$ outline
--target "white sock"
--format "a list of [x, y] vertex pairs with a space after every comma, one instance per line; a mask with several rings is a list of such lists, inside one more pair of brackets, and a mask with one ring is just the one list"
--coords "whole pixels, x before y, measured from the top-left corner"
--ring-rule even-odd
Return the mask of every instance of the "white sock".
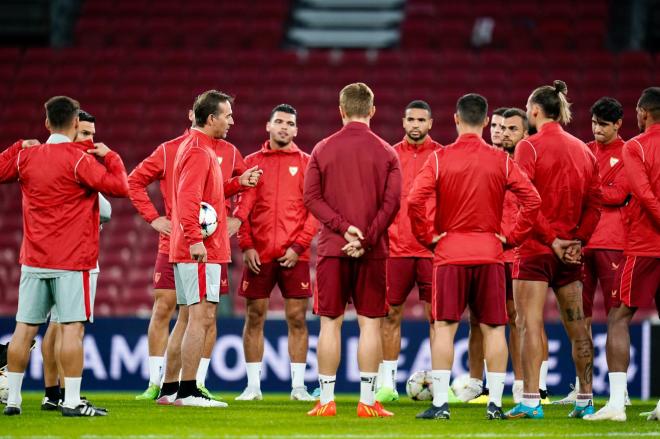
[[21, 392], [22, 384], [24, 373], [12, 372], [7, 372], [6, 374], [8, 382], [8, 390], [7, 405], [20, 407], [22, 402]]
[[591, 404], [593, 399], [593, 395], [592, 393], [586, 394], [578, 393], [576, 397], [576, 407], [585, 407], [589, 405], [590, 402]]
[[383, 386], [384, 377], [384, 373], [385, 371], [383, 362], [380, 362], [378, 368], [378, 373], [376, 381], [376, 388], [378, 389]]
[[247, 363], [246, 362], [247, 376], [248, 381], [247, 386], [248, 387], [260, 389], [261, 362], [251, 362]]
[[484, 384], [486, 389], [490, 389], [489, 380], [488, 369], [487, 365], [486, 360], [484, 360], [484, 364], [485, 380], [485, 384]]
[[487, 372], [487, 380], [489, 391], [489, 403], [491, 402], [498, 406], [498, 407], [502, 407], [502, 396], [504, 388], [504, 384], [506, 373]]
[[540, 403], [540, 394], [538, 393], [523, 393], [522, 402], [523, 405], [530, 408], [537, 408]]
[[375, 381], [378, 373], [360, 372], [360, 402], [369, 406], [373, 406], [375, 402]]
[[306, 363], [290, 363], [291, 376], [292, 388], [304, 387], [304, 378], [306, 366]]
[[387, 387], [392, 389], [396, 389], [396, 378], [398, 366], [398, 361], [384, 360], [382, 364], [383, 364], [383, 380], [380, 387]]
[[65, 400], [63, 406], [70, 408], [76, 408], [80, 403], [80, 397], [81, 377], [64, 377], [66, 391], [65, 394]]
[[580, 388], [580, 382], [579, 377], [576, 376], [575, 383], [575, 391], [578, 392], [579, 392]]
[[196, 375], [196, 382], [199, 387], [205, 387], [205, 380], [207, 375], [210, 362], [210, 358], [205, 358], [201, 357], [200, 361]]
[[541, 364], [540, 370], [539, 381], [539, 389], [542, 390], [547, 391], [547, 383], [546, 385], [548, 370], [548, 361], [543, 361]]
[[451, 372], [450, 370], [432, 370], [431, 373], [432, 382], [433, 404], [435, 407], [439, 407], [448, 402], [448, 398], [449, 384]]
[[625, 409], [625, 395], [627, 388], [627, 373], [623, 372], [609, 372], [610, 396], [608, 404], [613, 408], [621, 410]]
[[514, 380], [513, 386], [522, 388], [523, 384], [524, 386], [524, 381], [522, 380]]
[[149, 385], [160, 385], [163, 370], [164, 366], [164, 356], [149, 356], [148, 360], [149, 368]]
[[322, 405], [324, 405], [334, 400], [334, 390], [336, 379], [336, 375], [331, 376], [319, 374], [319, 383], [321, 390], [320, 401]]

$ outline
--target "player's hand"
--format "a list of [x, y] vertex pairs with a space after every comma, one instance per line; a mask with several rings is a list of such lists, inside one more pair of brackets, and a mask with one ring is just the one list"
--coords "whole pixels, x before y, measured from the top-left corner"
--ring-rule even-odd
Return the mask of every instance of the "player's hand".
[[199, 263], [203, 263], [207, 262], [207, 253], [204, 243], [200, 242], [190, 246], [190, 250], [191, 258]]
[[350, 243], [351, 242], [364, 239], [364, 236], [361, 230], [355, 226], [351, 225], [349, 227], [344, 235], [345, 240]]
[[281, 266], [287, 268], [293, 268], [297, 263], [299, 259], [299, 255], [292, 248], [288, 248], [283, 256], [277, 259]]
[[363, 255], [365, 251], [360, 240], [355, 240], [350, 242], [343, 247], [342, 251], [349, 256], [357, 258]]
[[93, 149], [88, 149], [87, 152], [88, 153], [95, 155], [101, 158], [105, 157], [111, 150], [103, 143], [94, 143], [95, 148]]
[[432, 239], [432, 245], [434, 246], [443, 238], [447, 235], [447, 232], [443, 232], [443, 233], [439, 235], [435, 235]]
[[497, 234], [496, 232], [495, 236], [500, 240], [503, 245], [505, 245], [507, 244], [507, 240], [505, 236], [500, 234]]
[[239, 181], [242, 186], [255, 187], [258, 183], [262, 174], [263, 174], [263, 170], [259, 169], [257, 165], [245, 171], [239, 178]]
[[230, 237], [237, 233], [242, 223], [241, 220], [235, 217], [227, 217], [227, 229], [229, 237]]
[[25, 149], [34, 146], [39, 145], [40, 143], [38, 140], [34, 139], [27, 139], [29, 140], [24, 140], [21, 145], [22, 148]]
[[580, 264], [582, 261], [582, 250], [581, 243], [578, 243], [567, 248], [564, 254], [564, 263], [571, 264]]
[[258, 275], [260, 272], [260, 268], [261, 262], [258, 253], [255, 249], [246, 249], [243, 254], [243, 261], [252, 272]]
[[171, 235], [171, 221], [164, 216], [162, 216], [157, 218], [151, 222], [151, 226], [157, 231], [167, 236]]
[[[575, 249], [569, 251], [569, 248], [579, 246], [578, 249], [582, 248], [580, 241], [574, 240], [566, 240], [558, 238], [555, 238], [551, 246], [552, 249], [556, 256], [563, 262], [567, 264], [579, 264], [579, 258], [576, 263], [575, 256], [576, 258]], [[581, 259], [581, 249], [579, 252]], [[566, 254], [568, 250], [568, 255]]]

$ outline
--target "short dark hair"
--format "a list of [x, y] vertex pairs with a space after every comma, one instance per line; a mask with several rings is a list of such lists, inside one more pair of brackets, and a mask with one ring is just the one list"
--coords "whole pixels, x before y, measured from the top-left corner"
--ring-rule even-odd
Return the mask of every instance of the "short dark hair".
[[548, 85], [539, 87], [533, 91], [530, 97], [530, 102], [539, 105], [542, 109], [545, 116], [553, 120], [565, 125], [570, 122], [572, 117], [570, 108], [571, 104], [568, 102], [567, 97], [568, 90], [565, 82], [560, 80], [555, 80], [552, 85]]
[[91, 114], [87, 112], [84, 110], [80, 109], [78, 115], [80, 121], [85, 122], [95, 123], [95, 117]]
[[278, 105], [272, 109], [269, 120], [272, 120], [276, 112], [282, 112], [286, 113], [291, 114], [297, 117], [297, 113], [296, 109], [292, 106], [288, 104], [280, 104]]
[[77, 116], [80, 108], [79, 102], [67, 96], [56, 96], [49, 99], [44, 105], [50, 125], [53, 129], [61, 129], [69, 127]]
[[504, 107], [498, 107], [500, 108], [496, 108], [493, 112], [492, 115], [504, 116], [505, 112], [510, 108]]
[[623, 107], [616, 99], [609, 97], [602, 97], [593, 104], [590, 110], [592, 115], [598, 119], [607, 122], [614, 123], [623, 118]]
[[458, 99], [456, 106], [457, 113], [462, 121], [471, 126], [478, 126], [484, 123], [487, 116], [488, 106], [486, 98], [476, 93], [471, 93], [465, 95]]
[[654, 121], [660, 121], [660, 87], [649, 87], [644, 90], [638, 102], [637, 106], [640, 108], [645, 110], [650, 113]]
[[428, 111], [429, 117], [432, 117], [432, 111], [430, 106], [426, 101], [420, 100], [412, 100], [406, 107], [404, 111], [406, 111], [410, 109], [420, 109]]
[[519, 108], [512, 107], [507, 109], [502, 115], [502, 117], [506, 118], [518, 116], [522, 119], [522, 122], [524, 131], [529, 131], [529, 123], [527, 117], [526, 112]]
[[216, 90], [209, 90], [196, 97], [193, 107], [193, 111], [195, 119], [195, 125], [199, 127], [205, 126], [207, 120], [210, 115], [215, 115], [218, 110], [218, 105], [223, 102], [231, 103], [233, 102], [233, 98], [227, 94]]

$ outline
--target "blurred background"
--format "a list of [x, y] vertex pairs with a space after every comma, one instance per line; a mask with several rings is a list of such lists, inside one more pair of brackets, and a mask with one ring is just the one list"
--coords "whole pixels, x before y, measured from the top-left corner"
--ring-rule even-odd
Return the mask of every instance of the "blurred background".
[[[268, 137], [264, 127], [272, 107], [282, 102], [291, 104], [299, 111], [297, 144], [309, 152], [318, 141], [339, 128], [338, 92], [347, 82], [364, 81], [375, 91], [377, 111], [372, 128], [391, 144], [403, 138], [401, 119], [405, 105], [415, 98], [430, 102], [435, 122], [430, 135], [445, 145], [455, 138], [452, 116], [457, 97], [470, 91], [487, 96], [491, 109], [501, 106], [523, 107], [531, 90], [558, 78], [567, 82], [575, 119], [567, 129], [585, 141], [592, 140], [589, 107], [603, 94], [617, 98], [626, 107], [622, 134], [626, 139], [636, 134], [635, 105], [642, 89], [660, 82], [660, 0], [605, 1], [589, 0], [522, 1], [346, 0], [265, 0], [215, 1], [142, 0], [120, 1], [88, 0], [3, 0], [0, 5], [0, 144], [3, 148], [20, 138], [46, 139], [43, 104], [50, 96], [66, 94], [80, 101], [83, 108], [96, 116], [97, 141], [103, 141], [122, 155], [129, 172], [159, 144], [180, 134], [188, 127], [187, 112], [197, 94], [212, 87], [235, 95], [235, 125], [227, 138], [247, 156]], [[112, 199], [113, 218], [101, 234], [100, 276], [96, 306], [97, 316], [149, 316], [152, 303], [152, 276], [158, 235], [140, 217], [127, 199]], [[18, 252], [22, 236], [19, 185], [0, 186], [0, 315], [15, 315], [19, 275]], [[231, 269], [231, 296], [222, 303], [220, 314], [242, 316], [245, 302], [235, 296], [242, 272], [242, 257], [235, 247]], [[422, 309], [415, 296], [406, 311], [409, 318], [422, 318]], [[271, 316], [282, 317], [282, 298], [274, 292]], [[553, 299], [545, 307], [548, 320], [558, 319]], [[594, 320], [605, 318], [598, 293]], [[149, 189], [158, 207], [163, 207], [156, 184]], [[655, 311], [642, 310], [638, 320]]]

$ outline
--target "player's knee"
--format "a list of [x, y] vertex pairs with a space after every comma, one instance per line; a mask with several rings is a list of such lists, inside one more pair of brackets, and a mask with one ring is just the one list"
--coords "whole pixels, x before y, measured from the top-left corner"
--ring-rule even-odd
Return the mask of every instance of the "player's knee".
[[307, 329], [306, 321], [304, 313], [295, 313], [295, 314], [287, 316], [287, 321], [288, 327], [291, 332], [297, 332], [295, 333], [305, 332]]
[[170, 301], [164, 298], [159, 298], [154, 303], [152, 319], [161, 322], [169, 321], [170, 320], [175, 309], [175, 302]]
[[265, 310], [264, 310], [259, 307], [248, 307], [246, 314], [246, 327], [251, 329], [255, 329], [262, 328], [265, 322], [266, 314]]

